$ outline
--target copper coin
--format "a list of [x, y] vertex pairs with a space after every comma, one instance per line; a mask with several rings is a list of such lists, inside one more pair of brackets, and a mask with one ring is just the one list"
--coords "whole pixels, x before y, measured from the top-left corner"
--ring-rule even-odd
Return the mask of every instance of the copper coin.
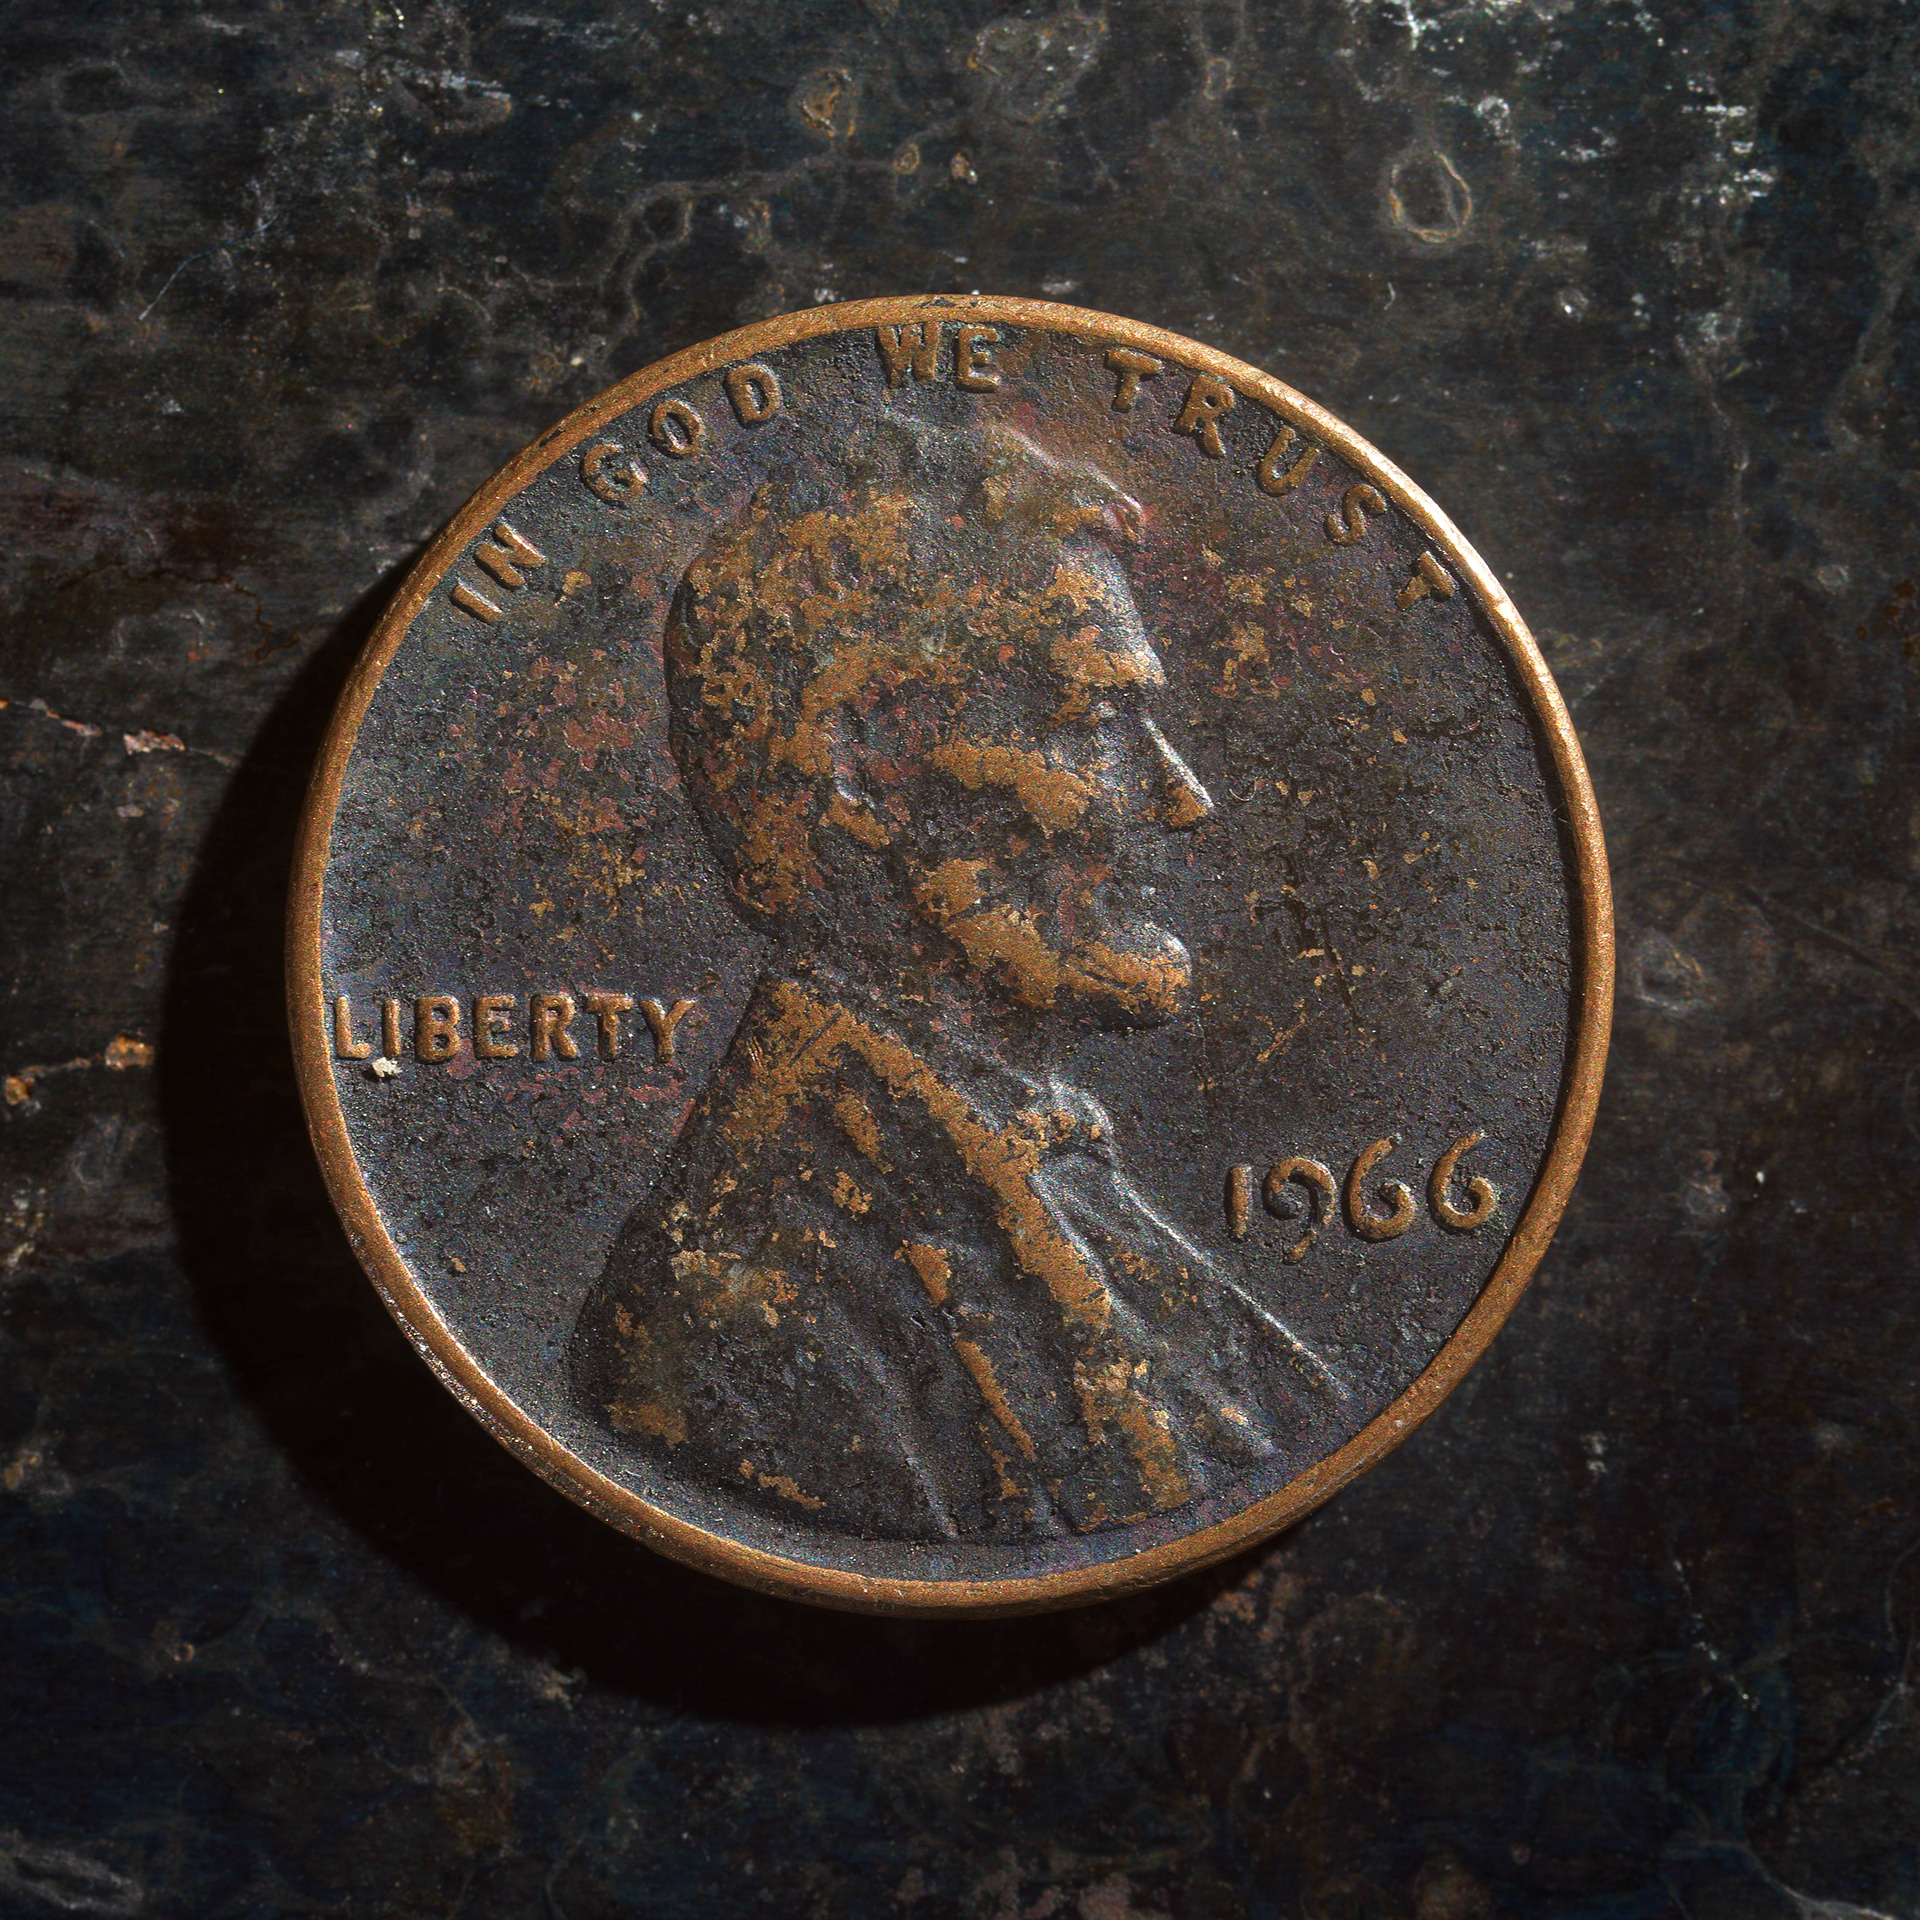
[[1123, 319], [1034, 302], [960, 297], [872, 301], [792, 315], [713, 340], [633, 376], [529, 447], [467, 504], [399, 593], [342, 699], [308, 804], [292, 905], [290, 999], [301, 1084], [322, 1165], [359, 1256], [424, 1357], [489, 1429], [571, 1497], [665, 1553], [780, 1594], [873, 1611], [1021, 1611], [1123, 1592], [1219, 1558], [1302, 1515], [1408, 1435], [1458, 1381], [1514, 1306], [1564, 1207], [1594, 1116], [1611, 1000], [1611, 915], [1599, 826], [1569, 719], [1513, 605], [1448, 520], [1380, 454], [1287, 386], [1203, 346]]

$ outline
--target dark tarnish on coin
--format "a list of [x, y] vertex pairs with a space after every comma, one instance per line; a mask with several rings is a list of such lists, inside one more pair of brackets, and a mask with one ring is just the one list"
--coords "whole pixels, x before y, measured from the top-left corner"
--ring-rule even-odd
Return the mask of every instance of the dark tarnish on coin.
[[1409, 1434], [1486, 1346], [1545, 1250], [1591, 1129], [1611, 1000], [1611, 919], [1600, 834], [1577, 744], [1538, 652], [1487, 569], [1420, 492], [1342, 425], [1266, 375], [1159, 330], [1065, 307], [977, 297], [871, 301], [755, 325], [639, 373], [530, 447], [470, 503], [408, 581], [344, 695], [307, 810], [293, 905], [289, 991], [302, 1086], [322, 1163], [357, 1250], [419, 1349], [489, 1428], [574, 1499], [669, 1554], [778, 1593], [873, 1610], [1016, 1611], [1112, 1594], [1206, 1563], [1300, 1516]]

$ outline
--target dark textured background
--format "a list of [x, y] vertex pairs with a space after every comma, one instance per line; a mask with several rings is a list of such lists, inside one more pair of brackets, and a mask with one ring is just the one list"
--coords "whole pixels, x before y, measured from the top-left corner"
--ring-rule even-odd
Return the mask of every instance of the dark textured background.
[[[1915, 723], [1920, 14], [1895, 6], [1117, 0], [1043, 17], [985, 0], [567, 6], [13, 3], [0, 20], [0, 625], [4, 1191], [0, 1193], [0, 1904], [8, 1913], [981, 1916], [981, 1920], [1455, 1920], [1920, 1912], [1916, 1241], [1920, 1212], [1920, 810]], [[1439, 497], [1514, 590], [1563, 677], [1606, 810], [1621, 902], [1623, 990], [1611, 1079], [1582, 1190], [1532, 1295], [1467, 1387], [1390, 1463], [1267, 1553], [1128, 1607], [982, 1627], [882, 1625], [759, 1601], [665, 1566], [573, 1511], [482, 1437], [413, 1358], [343, 1248], [304, 1145], [279, 1014], [279, 917], [292, 818], [325, 711], [395, 574], [468, 489], [567, 407], [652, 358], [739, 321], [831, 297], [955, 286], [1052, 295], [1170, 325], [1272, 369], [1348, 419]]]

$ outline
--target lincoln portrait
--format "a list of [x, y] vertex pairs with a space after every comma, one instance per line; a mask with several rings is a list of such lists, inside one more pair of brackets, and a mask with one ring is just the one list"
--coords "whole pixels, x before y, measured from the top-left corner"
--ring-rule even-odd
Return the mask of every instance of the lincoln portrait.
[[664, 647], [672, 755], [736, 910], [768, 937], [764, 969], [725, 1059], [695, 1104], [657, 1182], [632, 1210], [574, 1332], [571, 1379], [585, 1411], [639, 1450], [789, 1518], [878, 1540], [1008, 1542], [1089, 1532], [1170, 1512], [1301, 1450], [1309, 1430], [1344, 1420], [1350, 1391], [1257, 1287], [1162, 1210], [1100, 1101], [1068, 1075], [1070, 1057], [1094, 1029], [1148, 1029], [1179, 1017], [1193, 989], [1189, 949], [1155, 914], [1170, 864], [1215, 804], [1155, 716], [1167, 672], [1129, 584], [1125, 556], [1144, 533], [1141, 507], [1092, 466], [1053, 457], [1006, 427], [954, 430], [886, 423], [830, 477], [766, 483], [696, 556], [671, 601]]

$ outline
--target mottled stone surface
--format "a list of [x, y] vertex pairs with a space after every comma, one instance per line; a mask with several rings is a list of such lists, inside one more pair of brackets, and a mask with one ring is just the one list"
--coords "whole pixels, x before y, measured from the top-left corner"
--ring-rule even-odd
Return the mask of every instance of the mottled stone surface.
[[[1044, 15], [977, 0], [485, 7], [16, 2], [0, 21], [0, 835], [0, 1070], [0, 1908], [9, 1913], [934, 1916], [1392, 1920], [1920, 1911], [1919, 1521], [1920, 811], [1916, 725], [1916, 21], [1910, 10], [1814, 4], [1117, 0]], [[1608, 818], [1622, 913], [1623, 989], [1612, 1076], [1582, 1190], [1532, 1295], [1467, 1387], [1390, 1463], [1267, 1553], [1122, 1609], [976, 1627], [887, 1625], [764, 1602], [674, 1570], [580, 1516], [492, 1445], [416, 1362], [345, 1250], [306, 1150], [281, 1029], [278, 928], [293, 813], [326, 710], [397, 569], [501, 458], [612, 378], [734, 322], [831, 297], [956, 285], [1062, 297], [1173, 326], [1272, 369], [1348, 419], [1438, 497], [1511, 586], [1563, 676]]]

